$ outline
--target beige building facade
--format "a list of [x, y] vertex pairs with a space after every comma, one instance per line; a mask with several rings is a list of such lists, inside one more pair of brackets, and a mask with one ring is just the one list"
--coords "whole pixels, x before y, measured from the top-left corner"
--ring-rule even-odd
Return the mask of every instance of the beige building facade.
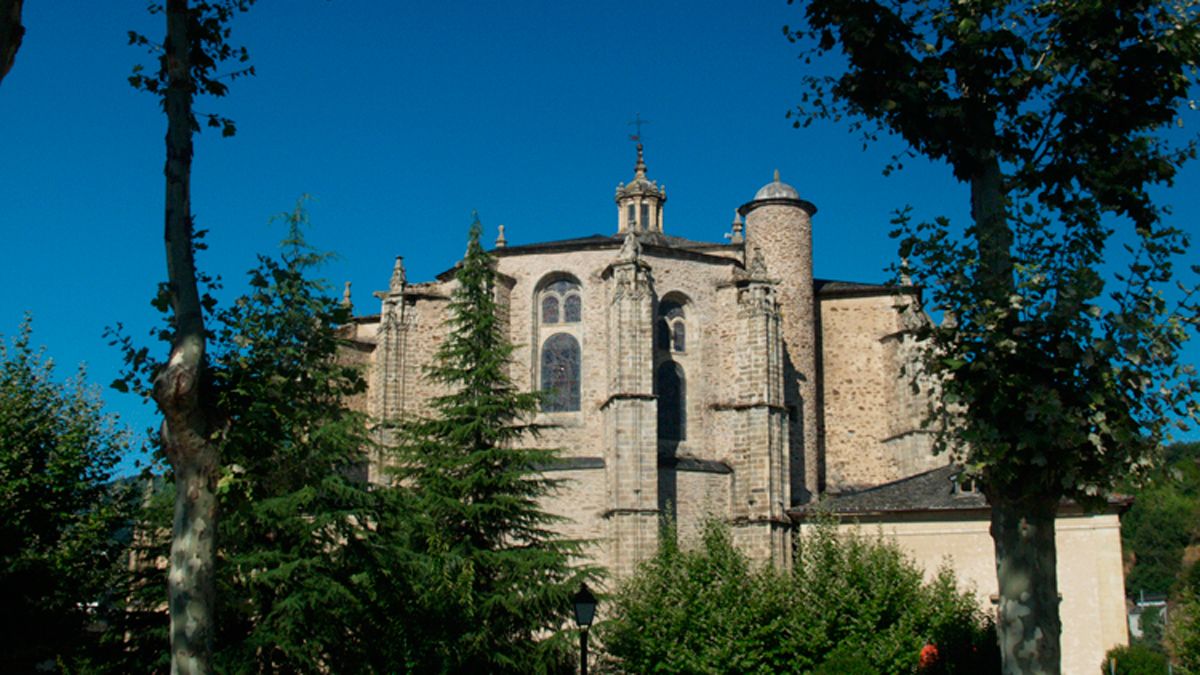
[[[564, 480], [564, 488], [547, 500], [546, 509], [567, 517], [563, 534], [593, 542], [591, 556], [620, 578], [656, 551], [663, 516], [675, 519], [680, 537], [689, 538], [707, 517], [729, 521], [737, 544], [754, 559], [788, 565], [794, 526], [817, 496], [851, 495], [946, 470], [920, 425], [926, 404], [898, 374], [912, 356], [911, 332], [921, 313], [898, 311], [919, 301], [915, 289], [813, 279], [812, 227], [817, 208], [776, 176], [739, 209], [724, 243], [697, 242], [669, 235], [666, 190], [650, 179], [640, 144], [632, 179], [617, 186], [611, 234], [508, 247], [502, 230], [495, 247], [501, 320], [516, 348], [511, 374], [520, 388], [545, 392], [538, 422], [548, 425], [538, 445], [562, 448], [561, 460], [544, 471]], [[355, 352], [369, 370], [370, 387], [363, 404], [375, 419], [389, 421], [424, 410], [438, 390], [423, 374], [441, 339], [454, 282], [452, 270], [431, 281], [410, 283], [398, 257], [378, 314], [356, 318], [352, 327]], [[928, 567], [948, 555], [982, 593], [995, 586], [992, 556], [985, 518], [960, 540], [936, 534], [921, 538], [921, 527], [939, 528], [936, 512], [929, 520], [890, 524], [886, 530]], [[1097, 581], [1089, 599], [1064, 597], [1064, 625], [1074, 626], [1074, 606], [1093, 616], [1112, 610], [1115, 624], [1124, 627], [1120, 549], [1115, 516], [1079, 517], [1078, 522], [1096, 523], [1096, 556], [1119, 564], [1095, 570], [1115, 577]], [[1097, 665], [1105, 647], [1126, 641], [1123, 631], [1086, 629], [1098, 637], [1085, 647]]]

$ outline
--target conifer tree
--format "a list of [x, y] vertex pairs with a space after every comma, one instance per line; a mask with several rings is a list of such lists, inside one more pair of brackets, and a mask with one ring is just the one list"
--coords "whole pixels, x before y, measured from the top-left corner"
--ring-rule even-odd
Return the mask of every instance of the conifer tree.
[[347, 400], [366, 389], [358, 368], [338, 357], [341, 342], [335, 331], [348, 320], [349, 310], [328, 294], [324, 283], [311, 277], [312, 270], [329, 256], [312, 250], [302, 235], [308, 218], [301, 202], [285, 218], [289, 229], [279, 259], [260, 256], [258, 267], [249, 273], [251, 291], [216, 316], [213, 369], [219, 404], [230, 418], [217, 497], [223, 514], [219, 536], [217, 665], [236, 671], [245, 669], [319, 672], [336, 663], [338, 673], [365, 669], [370, 649], [364, 642], [371, 571], [369, 548], [378, 544], [376, 533], [367, 528], [380, 502], [354, 474], [370, 448], [365, 415], [348, 409]]
[[[345, 359], [338, 328], [346, 323], [350, 310], [328, 294], [325, 284], [310, 275], [328, 255], [314, 251], [303, 239], [307, 218], [302, 203], [285, 216], [289, 228], [279, 257], [260, 256], [258, 266], [249, 272], [250, 292], [211, 316], [210, 362], [213, 396], [228, 424], [216, 492], [221, 513], [217, 553], [218, 624], [214, 643], [213, 666], [227, 672], [390, 672], [407, 670], [405, 648], [407, 576], [403, 571], [408, 501], [397, 497], [400, 488], [372, 489], [358, 476], [371, 445], [365, 415], [348, 407], [349, 400], [366, 389], [360, 369]], [[149, 501], [139, 527], [140, 564], [129, 579], [129, 607], [116, 634], [130, 634], [122, 661], [112, 663], [116, 671], [147, 672], [163, 667], [159, 657], [166, 649], [160, 606], [165, 571], [151, 562], [165, 558], [170, 517], [158, 498]], [[125, 382], [147, 396], [155, 365], [125, 337], [119, 339], [131, 365]]]
[[586, 569], [573, 570], [569, 564], [580, 543], [561, 539], [548, 529], [557, 519], [540, 508], [537, 500], [554, 489], [556, 483], [538, 473], [538, 468], [555, 461], [556, 451], [526, 447], [524, 441], [538, 432], [531, 422], [539, 406], [538, 394], [519, 392], [508, 375], [513, 348], [502, 331], [495, 294], [496, 278], [493, 259], [480, 245], [481, 226], [477, 217], [471, 227], [466, 255], [457, 270], [445, 340], [428, 375], [450, 392], [432, 400], [432, 415], [401, 424], [397, 476], [410, 489], [416, 513], [415, 562], [425, 592], [419, 603], [424, 616], [417, 669], [458, 672], [546, 672], [570, 668], [570, 646], [556, 634], [568, 620], [571, 592], [592, 573]]

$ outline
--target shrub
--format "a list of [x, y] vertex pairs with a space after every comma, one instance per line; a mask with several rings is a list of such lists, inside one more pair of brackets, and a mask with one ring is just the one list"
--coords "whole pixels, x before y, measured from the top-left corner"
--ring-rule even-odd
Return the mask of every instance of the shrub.
[[696, 548], [680, 548], [669, 533], [657, 554], [616, 590], [612, 604], [613, 618], [598, 628], [612, 667], [629, 672], [764, 673], [789, 672], [916, 672], [923, 647], [936, 644], [938, 656], [921, 673], [986, 673], [998, 670], [998, 656], [992, 627], [970, 594], [958, 591], [953, 575], [944, 568], [931, 583], [923, 582], [921, 571], [893, 545], [876, 538], [838, 533], [833, 523], [818, 523], [799, 537], [792, 571], [753, 566], [734, 548], [726, 525], [708, 523]]

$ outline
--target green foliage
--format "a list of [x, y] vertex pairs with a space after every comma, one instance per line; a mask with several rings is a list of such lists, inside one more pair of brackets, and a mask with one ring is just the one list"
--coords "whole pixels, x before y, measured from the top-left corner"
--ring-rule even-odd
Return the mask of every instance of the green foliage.
[[[247, 65], [249, 58], [248, 49], [230, 44], [231, 29], [230, 24], [234, 15], [248, 11], [256, 0], [201, 0], [190, 3], [187, 9], [187, 33], [191, 44], [189, 53], [191, 61], [187, 82], [189, 98], [199, 94], [221, 97], [228, 93], [228, 81], [255, 74], [254, 66], [246, 65], [227, 72], [218, 72], [219, 68], [229, 61]], [[165, 96], [170, 80], [166, 47], [140, 33], [128, 31], [129, 44], [145, 48], [158, 59], [157, 69], [149, 73], [142, 64], [135, 65], [128, 81], [135, 89], [159, 96]], [[232, 119], [216, 114], [204, 114], [208, 127], [221, 129], [223, 137], [235, 136], [236, 126]], [[150, 14], [162, 14], [165, 10], [164, 3], [150, 2], [147, 7]], [[192, 131], [200, 131], [200, 126], [194, 114], [189, 110]]]
[[1178, 585], [1184, 572], [1182, 567], [1184, 551], [1196, 538], [1196, 525], [1200, 510], [1200, 443], [1183, 443], [1169, 446], [1164, 451], [1164, 462], [1137, 481], [1127, 481], [1117, 489], [1134, 496], [1134, 503], [1122, 517], [1121, 524], [1124, 551], [1134, 561], [1126, 576], [1127, 595], [1135, 598], [1140, 592], [1166, 594]]
[[1116, 647], [1108, 651], [1100, 670], [1103, 675], [1166, 675], [1168, 671], [1168, 664], [1167, 657], [1162, 653], [1140, 644]]
[[519, 392], [508, 377], [512, 348], [502, 331], [496, 307], [494, 262], [479, 244], [481, 226], [477, 218], [471, 227], [466, 255], [457, 270], [446, 336], [428, 376], [450, 392], [433, 400], [431, 416], [406, 420], [398, 430], [398, 479], [411, 488], [416, 516], [413, 565], [421, 590], [415, 645], [421, 650], [414, 664], [416, 670], [446, 672], [532, 672], [562, 670], [571, 664], [570, 642], [557, 633], [568, 621], [570, 595], [591, 573], [569, 568], [570, 557], [579, 552], [579, 543], [560, 539], [548, 528], [557, 520], [540, 509], [537, 501], [556, 487], [536, 470], [556, 459], [555, 451], [527, 448], [524, 442], [538, 431], [530, 422], [538, 410], [538, 395]]
[[385, 545], [380, 532], [369, 529], [384, 501], [356, 477], [371, 446], [365, 416], [347, 408], [348, 399], [366, 389], [359, 369], [340, 358], [337, 327], [348, 322], [348, 313], [310, 273], [326, 257], [309, 249], [301, 233], [308, 220], [301, 203], [286, 218], [289, 228], [279, 260], [260, 256], [258, 267], [249, 274], [250, 293], [217, 314], [212, 369], [218, 404], [229, 420], [222, 456], [223, 473], [218, 485], [221, 512], [218, 557], [219, 648], [216, 663], [234, 671], [246, 668], [317, 672], [337, 662], [340, 672], [351, 672], [370, 663], [369, 631], [357, 630], [368, 618], [375, 546]]
[[1166, 640], [1171, 658], [1177, 672], [1185, 675], [1200, 673], [1200, 593], [1195, 586], [1189, 585], [1181, 590], [1171, 608]]
[[[944, 218], [916, 224], [902, 211], [896, 232], [914, 280], [929, 289], [933, 306], [954, 313], [955, 321], [923, 331], [930, 347], [926, 368], [943, 387], [943, 447], [961, 453], [967, 465], [981, 472], [985, 491], [1063, 495], [1094, 504], [1115, 479], [1147, 466], [1171, 422], [1196, 416], [1199, 385], [1194, 368], [1177, 357], [1199, 313], [1189, 287], [1178, 304], [1168, 303], [1174, 261], [1189, 245], [1183, 232], [1164, 223], [1151, 188], [1170, 183], [1181, 165], [1195, 154], [1194, 142], [1173, 145], [1166, 134], [1186, 104], [1200, 49], [1200, 24], [1194, 2], [953, 2], [934, 0], [906, 3], [811, 0], [805, 4], [806, 25], [787, 34], [807, 46], [812, 57], [839, 50], [849, 63], [842, 75], [806, 77], [810, 88], [799, 111], [803, 122], [849, 114], [867, 125], [901, 135], [913, 152], [948, 162], [956, 177], [972, 185], [974, 223], [960, 236]], [[1107, 286], [1102, 271], [1122, 254], [1107, 246], [1116, 226], [1122, 225], [1126, 270]]]
[[[219, 625], [213, 664], [223, 671], [328, 672], [333, 663], [339, 673], [403, 671], [407, 624], [403, 611], [410, 589], [402, 565], [409, 529], [409, 503], [396, 488], [366, 485], [364, 471], [368, 453], [374, 448], [365, 416], [348, 408], [348, 401], [366, 391], [360, 368], [348, 361], [337, 329], [348, 321], [348, 309], [330, 296], [324, 283], [310, 276], [327, 255], [312, 251], [302, 236], [308, 220], [302, 203], [283, 217], [289, 227], [278, 258], [260, 256], [258, 266], [249, 273], [249, 293], [214, 314], [210, 356], [211, 389], [224, 425], [222, 472], [217, 487], [220, 509], [217, 576]], [[165, 651], [166, 615], [160, 612], [166, 569], [154, 563], [164, 561], [171, 518], [169, 488], [150, 499], [139, 525], [138, 553], [142, 562], [130, 579], [129, 623], [137, 622], [136, 638], [123, 660], [113, 662], [113, 670], [141, 672], [161, 667], [157, 660]], [[118, 338], [131, 366], [125, 381], [145, 396], [159, 364], [125, 338]]]
[[788, 672], [891, 673], [915, 672], [923, 646], [938, 645], [942, 658], [925, 672], [987, 673], [998, 667], [991, 626], [970, 595], [957, 591], [952, 573], [943, 569], [932, 583], [923, 583], [921, 573], [892, 545], [856, 534], [838, 534], [832, 523], [813, 524], [800, 536], [792, 571], [753, 567], [732, 544], [727, 527], [709, 522], [696, 549], [684, 549], [673, 544], [674, 536], [665, 537], [659, 553], [618, 589], [611, 603], [613, 618], [600, 627], [602, 643], [615, 668], [626, 672], [765, 673]]
[[8, 619], [0, 636], [0, 651], [7, 669], [23, 673], [48, 662], [53, 670], [71, 665], [96, 648], [95, 635], [88, 627], [113, 600], [113, 581], [119, 571], [130, 508], [128, 489], [109, 482], [113, 468], [128, 445], [127, 435], [116, 428], [114, 418], [104, 414], [97, 393], [86, 384], [84, 371], [66, 383], [55, 382], [52, 363], [30, 345], [31, 325], [27, 318], [18, 335], [8, 342], [0, 341], [0, 605]]

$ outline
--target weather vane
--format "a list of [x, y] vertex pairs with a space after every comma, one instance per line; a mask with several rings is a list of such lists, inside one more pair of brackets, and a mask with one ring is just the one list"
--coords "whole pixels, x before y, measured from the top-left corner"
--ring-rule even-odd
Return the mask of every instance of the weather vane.
[[650, 120], [644, 120], [640, 117], [640, 113], [635, 113], [635, 119], [627, 123], [627, 124], [635, 126], [636, 134], [630, 136], [630, 140], [641, 143], [642, 135], [641, 129], [642, 125], [650, 123]]

